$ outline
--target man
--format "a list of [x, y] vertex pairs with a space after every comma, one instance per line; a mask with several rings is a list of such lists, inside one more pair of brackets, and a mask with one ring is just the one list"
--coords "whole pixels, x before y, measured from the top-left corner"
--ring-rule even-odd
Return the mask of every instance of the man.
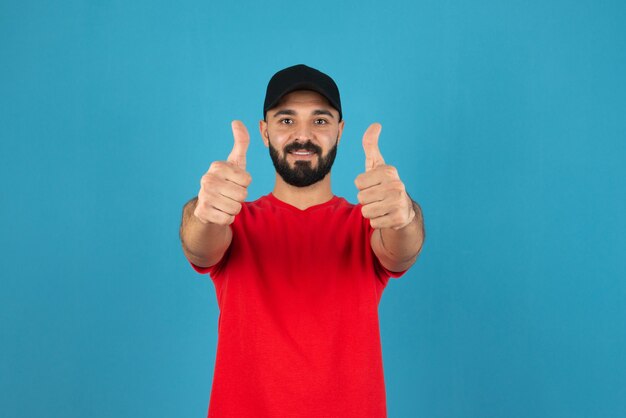
[[232, 122], [234, 146], [226, 161], [213, 162], [202, 179], [199, 195], [184, 206], [181, 239], [184, 253], [196, 271], [210, 274], [215, 287], [220, 310], [217, 353], [208, 417], [338, 417], [386, 417], [386, 403], [377, 307], [389, 277], [400, 277], [416, 260], [424, 239], [422, 215], [419, 206], [410, 199], [396, 169], [386, 164], [378, 148], [381, 124], [370, 125], [363, 137], [366, 170], [355, 179], [359, 204], [355, 206], [332, 194], [330, 172], [344, 127], [339, 91], [334, 81], [327, 75], [305, 65], [297, 65], [277, 72], [268, 84], [259, 131], [277, 171], [273, 192], [253, 202], [245, 202], [251, 176], [246, 170], [246, 152], [250, 139], [243, 122]]

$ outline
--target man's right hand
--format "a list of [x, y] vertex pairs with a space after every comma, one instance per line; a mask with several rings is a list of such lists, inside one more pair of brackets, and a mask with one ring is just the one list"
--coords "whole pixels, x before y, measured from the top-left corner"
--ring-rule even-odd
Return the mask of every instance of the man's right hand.
[[247, 196], [247, 188], [253, 179], [246, 169], [246, 154], [250, 140], [249, 134], [244, 124], [240, 121], [233, 121], [231, 125], [234, 139], [234, 146], [226, 161], [217, 161], [212, 163], [208, 171], [203, 175], [194, 215], [201, 222], [222, 225], [230, 225], [234, 220]]

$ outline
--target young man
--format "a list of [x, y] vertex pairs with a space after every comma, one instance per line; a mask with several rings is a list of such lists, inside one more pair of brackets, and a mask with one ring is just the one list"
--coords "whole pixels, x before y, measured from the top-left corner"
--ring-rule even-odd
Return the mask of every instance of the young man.
[[251, 176], [246, 170], [246, 153], [250, 138], [245, 126], [240, 121], [233, 121], [234, 147], [226, 161], [213, 162], [202, 179], [199, 195], [184, 206], [181, 230], [183, 251], [196, 271], [210, 274], [215, 287], [220, 310], [217, 353], [208, 417], [298, 417], [377, 418], [386, 416], [385, 391], [377, 307], [389, 277], [400, 277], [416, 260], [424, 239], [422, 215], [419, 206], [410, 199], [396, 169], [386, 164], [378, 148], [379, 124], [372, 124], [364, 134], [365, 171], [355, 179], [359, 204], [353, 205], [332, 193], [330, 173], [344, 125], [338, 88], [329, 76], [302, 64], [278, 71], [267, 86], [260, 132], [277, 172], [273, 192], [253, 202], [245, 202]]

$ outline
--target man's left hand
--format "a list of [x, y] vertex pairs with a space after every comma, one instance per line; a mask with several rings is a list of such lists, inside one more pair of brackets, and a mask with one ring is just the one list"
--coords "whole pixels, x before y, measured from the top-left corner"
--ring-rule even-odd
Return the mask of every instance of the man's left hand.
[[389, 228], [396, 230], [402, 229], [413, 221], [415, 214], [412, 201], [406, 192], [404, 184], [400, 179], [396, 168], [386, 164], [378, 147], [378, 141], [382, 126], [377, 122], [368, 127], [363, 137], [363, 146], [366, 158], [365, 172], [355, 178], [355, 184], [359, 192], [357, 196], [358, 201], [362, 206], [362, 215], [370, 221], [371, 226], [376, 229]]

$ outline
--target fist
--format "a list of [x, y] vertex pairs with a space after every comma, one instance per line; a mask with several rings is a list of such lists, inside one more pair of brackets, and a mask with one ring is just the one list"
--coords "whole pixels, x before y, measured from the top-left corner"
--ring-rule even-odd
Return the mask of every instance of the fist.
[[208, 171], [202, 176], [200, 189], [194, 215], [202, 223], [211, 223], [221, 225], [230, 225], [240, 211], [247, 196], [247, 188], [253, 179], [246, 170], [246, 154], [250, 139], [249, 134], [244, 124], [238, 120], [231, 123], [234, 140], [234, 146], [226, 161], [217, 161], [212, 163]]
[[380, 124], [374, 123], [368, 128], [363, 137], [363, 146], [366, 159], [365, 172], [356, 177], [355, 184], [359, 192], [357, 196], [358, 201], [362, 206], [362, 215], [369, 220], [372, 227], [376, 229], [389, 228], [397, 230], [406, 226], [412, 222], [415, 215], [412, 201], [408, 195], [395, 167], [386, 164], [378, 147], [378, 139], [382, 128]]

